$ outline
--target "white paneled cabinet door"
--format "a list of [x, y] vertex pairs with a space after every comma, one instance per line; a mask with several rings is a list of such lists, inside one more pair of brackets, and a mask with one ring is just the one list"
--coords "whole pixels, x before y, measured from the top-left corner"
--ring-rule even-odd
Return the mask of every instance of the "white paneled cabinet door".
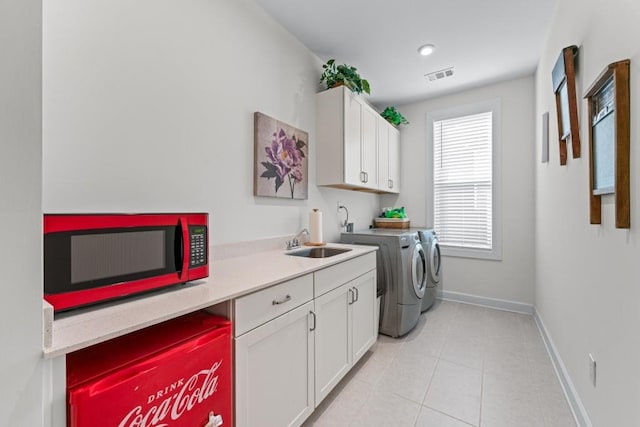
[[378, 120], [378, 177], [380, 190], [385, 191], [389, 191], [389, 155], [389, 125], [386, 120], [381, 117]]
[[348, 283], [348, 286], [354, 291], [355, 301], [351, 304], [352, 354], [352, 364], [355, 364], [377, 340], [375, 324], [376, 288], [376, 272], [373, 270]]
[[357, 97], [349, 92], [345, 94], [344, 99], [345, 105], [344, 130], [345, 134], [344, 145], [344, 180], [346, 184], [357, 185], [363, 185], [364, 177], [361, 166], [362, 132], [362, 123], [361, 118], [364, 107]]
[[388, 168], [387, 191], [394, 193], [400, 193], [400, 133], [398, 129], [389, 124], [388, 125]]
[[312, 330], [315, 322], [312, 314], [314, 305], [311, 301], [258, 327], [236, 339], [235, 369], [236, 373], [236, 427], [272, 427], [299, 426], [314, 410], [314, 334]]
[[315, 405], [318, 406], [340, 380], [344, 377], [351, 367], [351, 334], [349, 318], [350, 312], [349, 307], [353, 300], [353, 291], [349, 282], [315, 299], [316, 326], [315, 331], [316, 366], [315, 389]]
[[368, 105], [363, 105], [362, 112], [362, 137], [361, 160], [361, 168], [363, 175], [363, 180], [362, 185], [368, 188], [374, 189], [378, 189], [378, 175], [377, 171], [378, 167], [377, 127], [377, 119], [379, 115]]

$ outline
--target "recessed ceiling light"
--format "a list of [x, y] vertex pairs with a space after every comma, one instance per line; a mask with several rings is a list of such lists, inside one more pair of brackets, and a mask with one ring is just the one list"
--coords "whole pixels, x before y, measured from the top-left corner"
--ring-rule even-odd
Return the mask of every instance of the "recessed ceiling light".
[[433, 53], [435, 49], [435, 46], [431, 44], [425, 44], [418, 49], [418, 52], [423, 56], [427, 56]]

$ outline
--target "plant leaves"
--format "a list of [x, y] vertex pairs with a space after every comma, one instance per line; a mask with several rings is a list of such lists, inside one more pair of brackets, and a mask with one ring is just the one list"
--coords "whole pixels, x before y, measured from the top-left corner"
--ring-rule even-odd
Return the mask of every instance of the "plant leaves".
[[275, 192], [277, 193], [279, 189], [282, 185], [283, 184], [283, 180], [278, 176], [276, 176], [275, 183]]
[[368, 94], [370, 94], [370, 86], [368, 81], [363, 79], [361, 82], [362, 86], [362, 89]]
[[273, 164], [266, 162], [261, 162], [261, 163], [267, 170], [262, 173], [261, 176], [268, 179], [277, 177], [277, 168]]

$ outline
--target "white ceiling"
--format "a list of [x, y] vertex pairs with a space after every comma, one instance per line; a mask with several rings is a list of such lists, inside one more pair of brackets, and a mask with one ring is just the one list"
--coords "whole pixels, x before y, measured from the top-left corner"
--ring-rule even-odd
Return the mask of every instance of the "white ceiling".
[[[550, 20], [557, 0], [423, 0], [256, 0], [263, 8], [306, 46], [324, 61], [332, 58], [356, 67], [363, 78], [367, 79], [371, 86], [370, 101], [381, 108], [388, 104], [397, 105], [450, 93], [506, 79], [532, 74], [537, 64]], [[429, 83], [424, 74], [455, 66], [454, 76]], [[416, 52], [419, 46], [427, 43], [436, 45], [436, 50], [431, 56], [422, 57]]]

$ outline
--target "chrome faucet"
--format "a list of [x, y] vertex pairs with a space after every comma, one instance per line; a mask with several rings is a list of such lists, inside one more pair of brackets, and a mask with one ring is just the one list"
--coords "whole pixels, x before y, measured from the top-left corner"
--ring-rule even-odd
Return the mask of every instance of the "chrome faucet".
[[301, 246], [301, 242], [299, 238], [305, 235], [309, 236], [309, 231], [305, 228], [302, 230], [297, 234], [296, 234], [292, 240], [286, 242], [286, 248], [287, 250], [299, 248]]

